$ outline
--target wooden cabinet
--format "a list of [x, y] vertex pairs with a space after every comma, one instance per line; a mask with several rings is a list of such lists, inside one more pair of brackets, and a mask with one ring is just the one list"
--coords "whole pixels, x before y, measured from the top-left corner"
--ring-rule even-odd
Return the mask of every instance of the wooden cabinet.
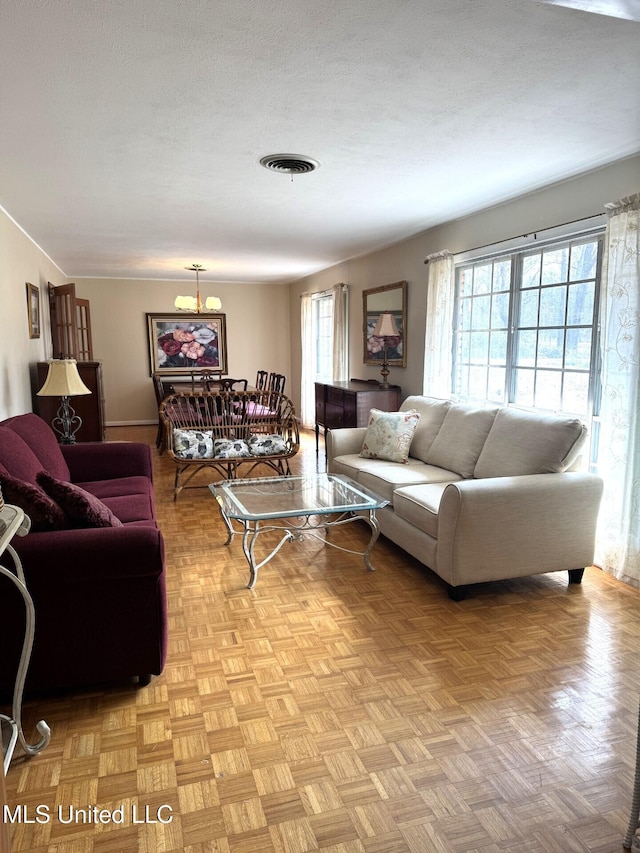
[[[79, 374], [83, 382], [91, 391], [91, 395], [75, 396], [70, 399], [70, 404], [82, 420], [82, 425], [76, 435], [77, 442], [104, 441], [105, 433], [104, 401], [101, 362], [95, 361], [79, 361], [77, 365]], [[60, 405], [60, 399], [55, 397], [41, 397], [35, 396], [37, 414], [49, 423], [53, 420]], [[34, 393], [42, 387], [47, 376], [48, 370], [48, 362], [37, 362], [37, 386]]]
[[367, 425], [370, 409], [375, 408], [385, 411], [397, 411], [401, 401], [401, 389], [398, 385], [383, 389], [379, 384], [365, 381], [352, 380], [332, 383], [315, 383], [316, 417], [315, 415], [316, 452], [318, 452], [318, 439], [321, 426], [326, 434], [326, 429], [336, 429], [344, 427], [362, 427]]

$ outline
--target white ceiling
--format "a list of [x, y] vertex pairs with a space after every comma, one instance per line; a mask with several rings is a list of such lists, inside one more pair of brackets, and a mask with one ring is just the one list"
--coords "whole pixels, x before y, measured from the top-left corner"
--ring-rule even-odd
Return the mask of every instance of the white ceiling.
[[[69, 277], [185, 278], [183, 267], [197, 261], [208, 268], [204, 281], [283, 281], [297, 278], [468, 213], [640, 151], [640, 23], [531, 0], [114, 0], [0, 0], [0, 204]], [[259, 158], [276, 152], [306, 155], [321, 161], [318, 171], [294, 178], [262, 169]]]

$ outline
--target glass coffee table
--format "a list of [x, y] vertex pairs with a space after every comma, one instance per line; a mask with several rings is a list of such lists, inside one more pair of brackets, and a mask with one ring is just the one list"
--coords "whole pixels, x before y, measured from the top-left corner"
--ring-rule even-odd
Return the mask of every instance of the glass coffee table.
[[[243, 535], [243, 550], [250, 569], [249, 590], [255, 586], [259, 569], [275, 556], [286, 542], [302, 539], [303, 535], [309, 535], [339, 550], [362, 556], [367, 570], [374, 571], [369, 557], [380, 533], [375, 514], [376, 510], [385, 506], [389, 502], [345, 476], [316, 473], [310, 475], [232, 480], [208, 485], [218, 503], [228, 534], [226, 545], [231, 543], [236, 532]], [[372, 531], [366, 550], [356, 551], [335, 544], [329, 537], [330, 529], [358, 520], [365, 520]], [[262, 561], [256, 564], [255, 547], [260, 533], [275, 531], [284, 531], [280, 541]], [[233, 528], [233, 521], [240, 522], [240, 529]], [[317, 536], [320, 529], [325, 531], [325, 537]]]

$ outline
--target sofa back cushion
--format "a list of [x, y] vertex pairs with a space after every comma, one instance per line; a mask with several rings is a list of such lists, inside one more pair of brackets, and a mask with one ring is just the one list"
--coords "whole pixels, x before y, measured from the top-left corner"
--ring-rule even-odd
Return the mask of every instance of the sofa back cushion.
[[568, 469], [577, 458], [586, 439], [587, 430], [579, 419], [541, 414], [504, 406], [497, 414], [476, 465], [474, 474], [475, 478], [484, 478], [545, 473], [557, 473]]
[[18, 479], [36, 485], [36, 474], [43, 469], [43, 465], [27, 444], [10, 426], [0, 425], [0, 463], [6, 471]]
[[27, 413], [9, 419], [3, 423], [22, 438], [40, 462], [39, 470], [44, 470], [59, 479], [66, 481], [70, 479], [70, 472], [55, 434], [49, 424], [35, 413]]
[[426, 463], [453, 471], [467, 480], [473, 477], [476, 464], [496, 416], [497, 408], [475, 408], [471, 406], [459, 404], [452, 404], [446, 413], [441, 427], [428, 452]]
[[409, 455], [426, 463], [429, 451], [441, 427], [448, 410], [452, 404], [449, 400], [420, 396], [408, 396], [400, 406], [400, 411], [417, 411], [420, 417], [414, 433], [410, 448]]

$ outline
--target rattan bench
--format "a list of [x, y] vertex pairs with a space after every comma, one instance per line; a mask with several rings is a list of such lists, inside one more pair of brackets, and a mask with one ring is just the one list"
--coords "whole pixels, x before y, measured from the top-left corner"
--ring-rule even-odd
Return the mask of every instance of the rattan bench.
[[197, 473], [204, 469], [213, 469], [225, 480], [248, 476], [259, 466], [266, 466], [277, 475], [290, 475], [288, 460], [299, 451], [299, 434], [293, 403], [284, 395], [273, 391], [245, 391], [178, 393], [165, 398], [158, 409], [165, 434], [167, 453], [175, 461], [174, 501], [184, 488], [198, 488], [202, 485], [189, 485]]

